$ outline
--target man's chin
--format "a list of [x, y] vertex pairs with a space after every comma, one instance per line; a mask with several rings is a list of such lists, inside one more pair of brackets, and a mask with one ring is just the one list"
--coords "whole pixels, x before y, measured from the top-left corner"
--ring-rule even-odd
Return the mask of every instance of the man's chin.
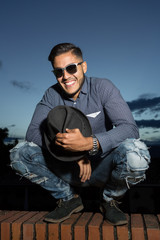
[[83, 85], [85, 79], [84, 77], [80, 87], [75, 91], [73, 92], [68, 92], [66, 89], [61, 86], [61, 84], [59, 84], [64, 93], [66, 97], [70, 98], [74, 98], [75, 95], [77, 95], [78, 91], [79, 93]]
[[64, 88], [63, 90], [65, 95], [69, 98], [74, 98], [74, 96], [81, 90], [79, 89], [76, 91], [72, 93], [67, 92]]

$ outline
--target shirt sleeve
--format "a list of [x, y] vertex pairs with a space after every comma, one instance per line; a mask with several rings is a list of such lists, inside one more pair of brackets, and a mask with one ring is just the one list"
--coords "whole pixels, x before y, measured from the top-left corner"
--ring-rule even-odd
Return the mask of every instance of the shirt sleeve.
[[113, 126], [114, 127], [110, 130], [102, 133], [99, 133], [95, 134], [96, 136], [99, 141], [102, 151], [103, 154], [107, 153], [118, 146], [123, 141], [128, 138], [139, 138], [139, 131], [137, 126], [133, 118], [133, 116], [129, 108], [127, 103], [126, 103], [121, 95], [119, 90], [116, 88], [112, 82], [108, 81], [107, 87], [106, 84], [101, 85], [101, 89], [99, 89], [99, 92], [101, 92], [101, 99], [105, 113], [109, 118]]
[[30, 142], [33, 142], [39, 146], [43, 147], [43, 133], [45, 130], [45, 121], [49, 112], [53, 107], [52, 99], [53, 99], [52, 93], [50, 87], [45, 93], [42, 99], [37, 105], [35, 110], [30, 124], [27, 131], [26, 136], [26, 140]]

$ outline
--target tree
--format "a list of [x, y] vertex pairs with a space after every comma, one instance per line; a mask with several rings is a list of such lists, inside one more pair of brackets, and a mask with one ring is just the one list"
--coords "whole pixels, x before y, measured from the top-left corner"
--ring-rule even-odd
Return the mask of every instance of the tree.
[[0, 146], [3, 145], [4, 145], [4, 139], [7, 138], [9, 133], [7, 132], [10, 131], [6, 128], [2, 128], [4, 129], [0, 128]]
[[4, 143], [4, 139], [8, 137], [9, 133], [9, 130], [6, 128], [0, 128], [0, 175], [4, 175], [10, 171], [9, 165], [10, 161], [9, 154], [9, 150], [14, 146], [10, 145], [5, 145]]

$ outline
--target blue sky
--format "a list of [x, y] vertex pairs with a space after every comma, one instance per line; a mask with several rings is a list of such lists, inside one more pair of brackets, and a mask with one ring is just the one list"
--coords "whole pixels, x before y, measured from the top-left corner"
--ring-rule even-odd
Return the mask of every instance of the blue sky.
[[84, 58], [88, 64], [87, 76], [92, 76], [109, 78], [120, 90], [125, 100], [127, 101], [140, 128], [141, 138], [150, 141], [159, 141], [160, 137], [160, 46], [160, 0], [101, 0], [97, 1], [93, 0], [78, 1], [70, 0], [66, 1], [46, 0], [13, 0], [0, 0], [0, 111], [0, 128], [8, 127], [11, 137], [23, 137], [25, 134], [33, 114], [36, 105], [47, 88], [56, 82], [56, 80], [51, 72], [51, 66], [47, 59], [51, 48], [56, 44], [62, 42], [71, 42], [79, 46], [82, 50], [84, 54]]

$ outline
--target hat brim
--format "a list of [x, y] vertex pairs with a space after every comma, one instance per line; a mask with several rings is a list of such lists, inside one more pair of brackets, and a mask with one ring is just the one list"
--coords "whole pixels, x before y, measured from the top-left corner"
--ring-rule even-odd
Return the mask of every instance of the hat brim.
[[[87, 152], [87, 151], [72, 152], [70, 151], [65, 150], [61, 147], [55, 144], [54, 141], [54, 136], [51, 142], [51, 140], [49, 136], [48, 136], [46, 132], [44, 132], [44, 138], [47, 149], [53, 157], [61, 161], [70, 162], [79, 160], [86, 156]], [[92, 129], [89, 122], [88, 118], [78, 109], [72, 107], [64, 106], [57, 106], [57, 107], [51, 110], [53, 115], [57, 110], [57, 109], [64, 108], [70, 108], [71, 111], [76, 112], [85, 125], [85, 130], [82, 134], [86, 137], [90, 137], [92, 134]], [[72, 124], [72, 129], [74, 128], [78, 128], [77, 125], [79, 126], [79, 124], [75, 122], [74, 127]], [[67, 129], [67, 126], [66, 127]]]

